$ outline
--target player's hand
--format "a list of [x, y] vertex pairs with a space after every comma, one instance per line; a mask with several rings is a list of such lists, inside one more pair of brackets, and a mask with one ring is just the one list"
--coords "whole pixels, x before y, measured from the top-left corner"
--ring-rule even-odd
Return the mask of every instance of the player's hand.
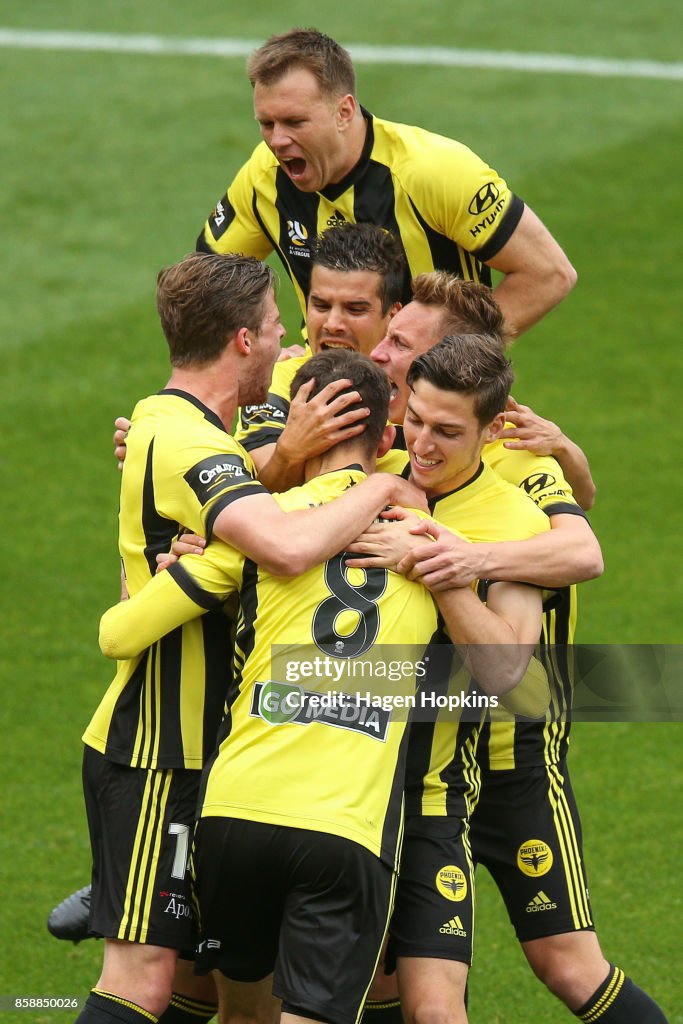
[[397, 565], [397, 570], [413, 580], [417, 580], [433, 592], [467, 586], [482, 575], [484, 568], [484, 555], [483, 546], [471, 543], [451, 532], [430, 519], [425, 519], [410, 528], [413, 537], [423, 539], [425, 543], [413, 545], [411, 549]]
[[172, 553], [177, 557], [187, 554], [195, 554], [202, 555], [206, 546], [207, 541], [204, 537], [190, 533], [183, 533], [172, 543]]
[[202, 555], [206, 546], [206, 539], [198, 535], [186, 533], [182, 535], [173, 542], [171, 552], [158, 553], [156, 557], [157, 566], [156, 573], [160, 572], [167, 568], [185, 554], [195, 554]]
[[293, 345], [282, 347], [277, 362], [281, 362], [291, 358], [297, 358], [306, 355], [307, 351], [306, 347], [298, 344], [293, 344]]
[[[389, 486], [389, 496], [387, 500], [387, 505], [394, 506], [401, 506], [408, 509], [416, 509], [427, 512], [428, 508], [426, 496], [424, 492], [409, 481], [401, 477], [386, 473], [380, 473], [375, 475]], [[388, 515], [388, 511], [381, 514], [385, 519]]]
[[530, 407], [517, 403], [515, 399], [510, 396], [506, 408], [506, 420], [515, 426], [511, 428], [505, 428], [501, 433], [500, 437], [504, 439], [504, 448], [528, 450], [538, 455], [552, 455], [563, 447], [564, 435], [558, 425], [537, 415]]
[[[316, 381], [312, 379], [301, 386], [290, 406], [286, 425], [277, 442], [278, 453], [286, 462], [299, 463], [324, 452], [334, 445], [359, 435], [365, 428], [364, 420], [371, 414], [366, 406], [358, 407], [362, 396], [356, 391], [347, 391], [353, 384], [349, 379], [341, 379], [330, 383], [313, 398], [309, 398]], [[349, 406], [356, 406], [348, 412]]]
[[348, 552], [357, 553], [357, 557], [347, 559], [345, 564], [350, 567], [377, 567], [394, 568], [410, 551], [415, 544], [423, 546], [423, 541], [415, 537], [409, 530], [421, 521], [420, 517], [402, 508], [393, 507], [382, 514], [382, 520], [391, 518], [392, 522], [384, 522], [374, 523], [346, 548]]
[[122, 470], [126, 455], [126, 438], [131, 425], [131, 421], [124, 417], [117, 417], [115, 421], [115, 431], [113, 436], [114, 452], [117, 462], [118, 470]]

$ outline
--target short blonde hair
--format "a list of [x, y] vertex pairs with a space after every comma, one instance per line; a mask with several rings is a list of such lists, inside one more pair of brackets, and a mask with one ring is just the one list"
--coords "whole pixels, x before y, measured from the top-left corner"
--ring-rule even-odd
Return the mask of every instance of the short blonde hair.
[[508, 340], [509, 334], [502, 311], [496, 301], [491, 288], [479, 282], [465, 281], [445, 271], [431, 271], [417, 276], [413, 281], [413, 300], [430, 307], [441, 307], [443, 311], [442, 335], [467, 333], [498, 336], [504, 343]]
[[247, 62], [247, 71], [252, 87], [256, 84], [273, 85], [292, 69], [299, 67], [305, 68], [315, 77], [323, 94], [329, 96], [356, 95], [356, 81], [355, 70], [349, 53], [332, 38], [312, 28], [306, 29], [296, 28], [283, 33], [271, 36], [264, 44], [251, 54]]

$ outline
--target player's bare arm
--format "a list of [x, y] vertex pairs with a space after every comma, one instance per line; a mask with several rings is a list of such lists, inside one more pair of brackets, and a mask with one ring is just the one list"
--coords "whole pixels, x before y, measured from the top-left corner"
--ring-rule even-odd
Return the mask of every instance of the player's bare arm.
[[504, 275], [503, 279], [494, 289], [495, 298], [503, 312], [512, 337], [522, 334], [540, 320], [564, 298], [576, 283], [577, 274], [562, 249], [538, 217], [526, 206], [517, 227], [508, 241], [487, 264]]
[[397, 570], [422, 583], [434, 592], [468, 584], [478, 578], [525, 582], [541, 587], [558, 588], [599, 577], [605, 569], [600, 545], [588, 522], [581, 515], [557, 514], [550, 517], [550, 530], [525, 540], [484, 543], [472, 543], [442, 527], [435, 528], [430, 520], [425, 520], [410, 528], [416, 536], [427, 534], [436, 541], [414, 546], [397, 565]]
[[469, 670], [482, 688], [490, 694], [501, 695], [512, 689], [524, 676], [539, 636], [542, 618], [542, 598], [539, 590], [524, 584], [503, 582], [490, 585], [487, 604], [483, 603], [470, 587], [458, 588], [436, 593], [435, 597], [452, 641], [457, 647]]
[[486, 577], [500, 579], [520, 579], [538, 586], [551, 587], [562, 587], [599, 577], [605, 569], [600, 545], [587, 520], [581, 516], [568, 513], [550, 516], [550, 531], [522, 541], [515, 541], [479, 546], [483, 548], [483, 570]]
[[247, 496], [223, 509], [214, 523], [214, 535], [231, 544], [274, 575], [295, 576], [328, 559], [351, 543], [363, 525], [369, 526], [387, 505], [398, 504], [426, 510], [425, 495], [409, 482], [390, 474], [379, 473], [350, 488], [342, 495], [324, 506], [284, 513], [272, 496], [264, 494]]
[[517, 403], [515, 399], [510, 396], [506, 411], [506, 420], [515, 426], [511, 428], [506, 427], [499, 436], [505, 439], [504, 446], [509, 449], [527, 450], [539, 455], [551, 455], [557, 460], [578, 504], [585, 510], [592, 508], [595, 501], [596, 487], [593, 480], [588, 460], [581, 447], [568, 437], [557, 424], [541, 417], [528, 406]]

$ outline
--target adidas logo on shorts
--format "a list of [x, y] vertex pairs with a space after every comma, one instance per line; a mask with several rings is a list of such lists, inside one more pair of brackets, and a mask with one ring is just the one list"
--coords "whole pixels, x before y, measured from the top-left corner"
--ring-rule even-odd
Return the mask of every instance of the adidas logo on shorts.
[[441, 934], [454, 935], [462, 937], [467, 937], [467, 933], [464, 929], [461, 920], [459, 916], [455, 916], [440, 927], [439, 931]]
[[535, 897], [526, 905], [526, 913], [532, 913], [557, 909], [557, 903], [549, 899], [549, 898], [543, 891], [539, 891]]

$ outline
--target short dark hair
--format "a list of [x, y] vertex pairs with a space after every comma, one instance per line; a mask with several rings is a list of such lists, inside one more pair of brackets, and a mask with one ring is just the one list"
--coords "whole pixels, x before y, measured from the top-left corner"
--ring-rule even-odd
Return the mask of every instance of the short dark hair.
[[[387, 422], [390, 391], [388, 376], [368, 357], [359, 353], [341, 349], [321, 352], [307, 360], [296, 373], [291, 386], [291, 398], [293, 399], [302, 385], [315, 377], [315, 384], [311, 398], [332, 382], [346, 377], [353, 382], [346, 392], [358, 391], [361, 397], [360, 405], [367, 407], [371, 414], [363, 421], [365, 428], [362, 434], [353, 438], [352, 442], [362, 444], [370, 455], [375, 453], [382, 437]], [[345, 411], [350, 411], [358, 406], [350, 406]]]
[[379, 294], [382, 311], [385, 315], [393, 304], [405, 301], [410, 288], [409, 269], [402, 244], [396, 236], [386, 229], [372, 224], [357, 224], [349, 222], [326, 229], [315, 241], [312, 253], [312, 266], [321, 266], [331, 270], [347, 272], [360, 271], [375, 271], [381, 278]]
[[298, 67], [305, 68], [315, 77], [323, 94], [329, 96], [356, 95], [356, 81], [355, 70], [349, 53], [332, 38], [313, 28], [296, 28], [271, 36], [265, 43], [252, 53], [247, 62], [247, 71], [252, 87], [257, 83], [268, 86], [273, 84], [290, 71]]
[[496, 336], [471, 334], [448, 335], [412, 362], [407, 374], [407, 383], [412, 388], [417, 380], [423, 379], [442, 390], [452, 391], [474, 396], [474, 411], [482, 428], [491, 422], [497, 414], [504, 411], [514, 378], [511, 365], [504, 353], [502, 340]]
[[162, 327], [169, 346], [171, 364], [175, 367], [207, 364], [218, 358], [234, 333], [244, 326], [256, 332], [261, 328], [265, 314], [265, 302], [268, 292], [275, 287], [275, 274], [271, 268], [255, 258], [231, 254], [191, 253], [179, 262], [160, 271], [157, 278], [157, 305]]
[[498, 304], [490, 287], [479, 282], [462, 280], [445, 271], [433, 271], [418, 275], [413, 282], [413, 299], [422, 305], [443, 308], [441, 328], [443, 336], [468, 333], [497, 336], [506, 341], [509, 336], [503, 313]]

